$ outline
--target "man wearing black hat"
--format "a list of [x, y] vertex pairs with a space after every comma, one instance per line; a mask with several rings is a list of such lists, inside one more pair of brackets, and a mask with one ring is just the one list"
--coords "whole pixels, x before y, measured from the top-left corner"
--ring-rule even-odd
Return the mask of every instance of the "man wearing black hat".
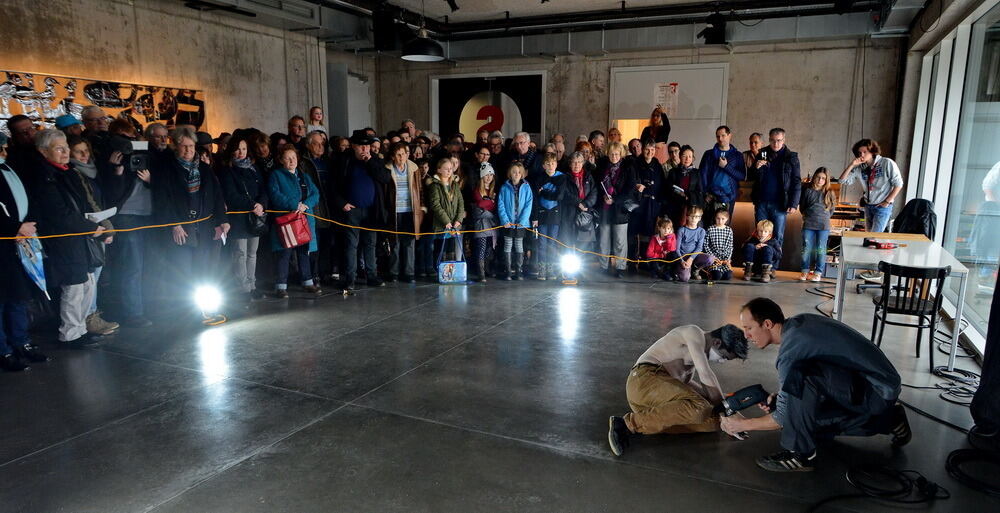
[[344, 229], [342, 288], [352, 290], [355, 285], [357, 266], [357, 250], [360, 241], [369, 286], [383, 286], [383, 281], [378, 278], [375, 254], [376, 232], [360, 228], [380, 228], [386, 226], [388, 221], [388, 212], [386, 200], [386, 187], [393, 180], [381, 160], [370, 152], [370, 146], [375, 139], [363, 130], [355, 130], [350, 138], [351, 149], [335, 160], [331, 177], [328, 196], [332, 209], [343, 223], [353, 227]]

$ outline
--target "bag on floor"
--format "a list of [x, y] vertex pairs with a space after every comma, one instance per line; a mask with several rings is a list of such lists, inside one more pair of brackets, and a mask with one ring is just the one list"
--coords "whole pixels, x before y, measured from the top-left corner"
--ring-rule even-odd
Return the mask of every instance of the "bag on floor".
[[[443, 261], [445, 251], [446, 243], [442, 243], [440, 252], [437, 259], [438, 263], [437, 267], [439, 284], [459, 284], [464, 285], [467, 281], [467, 269], [466, 262], [460, 260], [450, 261]], [[456, 249], [456, 258], [462, 258], [462, 239], [461, 235], [455, 236], [448, 234], [445, 239], [453, 238]]]
[[299, 212], [294, 212], [281, 216], [275, 219], [277, 227], [279, 238], [283, 247], [287, 249], [297, 247], [310, 242], [312, 237], [309, 227], [308, 220], [304, 214]]

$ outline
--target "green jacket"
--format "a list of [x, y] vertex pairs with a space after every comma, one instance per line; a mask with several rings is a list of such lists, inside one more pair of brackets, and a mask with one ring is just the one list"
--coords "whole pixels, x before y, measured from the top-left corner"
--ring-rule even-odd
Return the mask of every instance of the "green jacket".
[[464, 198], [459, 184], [454, 180], [447, 186], [440, 182], [439, 178], [435, 175], [430, 181], [427, 194], [428, 200], [428, 206], [432, 216], [432, 232], [444, 231], [447, 224], [463, 221], [465, 217]]

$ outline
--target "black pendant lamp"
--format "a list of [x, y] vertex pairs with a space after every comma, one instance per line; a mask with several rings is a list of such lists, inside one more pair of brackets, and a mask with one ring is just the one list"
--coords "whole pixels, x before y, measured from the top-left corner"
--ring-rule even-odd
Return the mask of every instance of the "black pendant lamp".
[[417, 37], [403, 45], [401, 55], [401, 59], [413, 62], [437, 62], [444, 59], [444, 52], [442, 46], [437, 42], [430, 38], [424, 24], [425, 9], [423, 0], [421, 0], [421, 23], [417, 33]]
[[444, 51], [440, 44], [429, 37], [426, 29], [422, 27], [418, 30], [417, 37], [403, 45], [401, 59], [414, 62], [436, 62], [444, 59]]

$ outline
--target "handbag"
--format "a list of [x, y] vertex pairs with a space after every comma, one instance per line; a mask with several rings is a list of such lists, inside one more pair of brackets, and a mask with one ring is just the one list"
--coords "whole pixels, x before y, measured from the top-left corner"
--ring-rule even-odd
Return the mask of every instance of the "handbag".
[[639, 202], [632, 199], [627, 199], [622, 202], [621, 207], [626, 213], [631, 213], [639, 207]]
[[578, 212], [575, 219], [575, 223], [578, 229], [585, 231], [590, 231], [595, 228], [596, 220], [596, 215], [590, 210]]
[[[266, 219], [266, 215], [257, 215], [252, 211], [245, 214], [246, 229], [249, 235], [259, 237], [267, 234], [269, 228], [268, 227]], [[240, 180], [244, 193], [250, 202], [254, 203], [253, 199], [249, 194], [246, 184], [241, 180]]]
[[105, 251], [104, 244], [100, 239], [92, 237], [87, 237], [88, 260], [91, 268], [94, 269], [105, 266]]
[[[439, 284], [446, 284], [464, 285], [467, 281], [467, 263], [461, 260], [449, 261], [443, 261], [446, 246], [443, 242], [437, 259], [438, 263], [437, 267]], [[461, 235], [453, 236], [447, 234], [444, 239], [454, 238], [456, 250], [456, 258], [459, 259], [463, 258], [462, 251], [462, 239]]]
[[285, 249], [297, 247], [310, 242], [312, 237], [307, 218], [302, 212], [293, 212], [275, 218], [280, 242]]

